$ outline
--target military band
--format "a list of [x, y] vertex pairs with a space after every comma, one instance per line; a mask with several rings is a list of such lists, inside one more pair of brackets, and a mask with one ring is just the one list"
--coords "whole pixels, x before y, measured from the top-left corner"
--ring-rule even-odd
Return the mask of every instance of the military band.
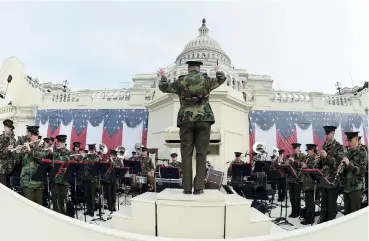
[[[107, 173], [101, 187], [98, 184], [98, 176], [88, 174], [95, 162], [106, 160], [111, 163], [112, 168], [124, 166], [123, 155], [120, 150], [111, 150], [108, 159], [103, 159], [95, 144], [89, 144], [86, 153], [81, 147], [81, 142], [74, 142], [70, 152], [66, 145], [67, 135], [59, 135], [54, 138], [50, 137], [43, 138], [39, 136], [39, 126], [27, 126], [25, 135], [15, 138], [13, 120], [3, 120], [4, 132], [0, 136], [0, 183], [11, 188], [10, 180], [16, 166], [21, 166], [20, 185], [23, 195], [30, 200], [42, 205], [45, 192], [49, 195], [46, 185], [50, 185], [53, 210], [67, 216], [68, 191], [72, 192], [72, 199], [76, 195], [73, 181], [65, 181], [64, 176], [68, 167], [68, 163], [72, 160], [85, 164], [84, 171], [81, 176], [83, 183], [86, 206], [86, 215], [93, 216], [96, 210], [96, 193], [99, 188], [104, 194], [108, 210], [112, 212], [116, 211], [116, 199], [119, 180], [108, 180]], [[320, 196], [321, 205], [320, 216], [320, 222], [326, 222], [335, 218], [337, 214], [337, 200], [339, 193], [343, 193], [345, 215], [355, 212], [361, 208], [362, 194], [367, 189], [368, 151], [366, 146], [360, 142], [359, 132], [345, 132], [348, 144], [345, 148], [334, 139], [336, 126], [324, 126], [325, 141], [320, 151], [315, 144], [306, 144], [306, 155], [301, 153], [301, 143], [292, 143], [293, 153], [288, 159], [284, 150], [275, 151], [271, 157], [271, 168], [277, 169], [279, 164], [287, 164], [291, 166], [297, 175], [296, 181], [291, 181], [286, 187], [286, 177], [277, 177], [271, 187], [278, 190], [278, 201], [283, 202], [288, 188], [291, 207], [290, 218], [295, 218], [301, 215], [301, 193], [305, 199], [305, 211], [301, 224], [306, 225], [314, 223], [316, 208], [316, 196]], [[133, 151], [132, 156], [125, 160], [141, 162], [141, 172], [136, 174], [147, 178], [147, 191], [153, 191], [155, 184], [154, 174], [155, 166], [153, 161], [148, 154], [148, 147], [140, 146]], [[32, 179], [42, 159], [49, 159], [65, 163], [54, 179], [47, 183]], [[332, 185], [330, 188], [318, 188], [312, 180], [303, 174], [303, 169], [318, 169]], [[232, 177], [232, 164], [245, 164], [241, 157], [242, 152], [234, 152], [235, 157], [230, 162], [227, 172], [228, 179]], [[178, 153], [172, 153], [168, 162], [168, 166], [182, 168], [184, 164], [178, 161]], [[258, 161], [259, 153], [253, 153], [252, 162]], [[201, 184], [195, 187], [201, 189]], [[187, 183], [186, 189], [191, 186]], [[137, 179], [132, 177], [132, 181]]]

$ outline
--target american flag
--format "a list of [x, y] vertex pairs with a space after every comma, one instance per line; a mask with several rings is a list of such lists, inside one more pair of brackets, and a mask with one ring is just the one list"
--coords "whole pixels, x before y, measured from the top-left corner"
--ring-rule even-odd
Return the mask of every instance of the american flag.
[[125, 147], [128, 154], [133, 150], [136, 143], [141, 143], [146, 146], [147, 139], [148, 113], [146, 109], [67, 109], [63, 110], [57, 109], [52, 109], [48, 110], [37, 110], [35, 123], [40, 126], [40, 134], [44, 137], [54, 137], [60, 134], [68, 135], [67, 144], [70, 148], [73, 142], [81, 142], [81, 147], [85, 148], [87, 144], [99, 144], [104, 143], [110, 150], [122, 145]]
[[335, 140], [347, 146], [345, 132], [350, 131], [359, 131], [362, 138], [362, 143], [368, 145], [368, 119], [366, 115], [351, 113], [321, 112], [287, 111], [277, 111], [251, 110], [249, 114], [250, 151], [254, 142], [264, 142], [267, 147], [267, 151], [271, 156], [273, 147], [280, 149], [284, 149], [287, 154], [292, 154], [292, 148], [291, 143], [297, 142], [302, 144], [301, 149], [304, 150], [306, 144], [317, 144], [319, 149], [324, 142], [324, 131], [323, 126], [329, 125], [333, 125], [338, 127], [335, 133]]

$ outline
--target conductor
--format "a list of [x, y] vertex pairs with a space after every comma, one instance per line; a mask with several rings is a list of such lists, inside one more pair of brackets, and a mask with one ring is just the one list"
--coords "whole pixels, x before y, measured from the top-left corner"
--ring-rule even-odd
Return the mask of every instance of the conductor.
[[164, 69], [160, 69], [161, 80], [159, 84], [159, 88], [162, 92], [178, 94], [180, 102], [180, 107], [177, 118], [177, 126], [180, 130], [182, 169], [182, 181], [185, 194], [192, 194], [192, 158], [194, 147], [196, 148], [196, 176], [194, 180], [194, 189], [193, 194], [203, 194], [206, 166], [206, 161], [208, 148], [210, 140], [211, 125], [215, 123], [215, 119], [209, 101], [209, 96], [210, 92], [218, 87], [225, 82], [226, 78], [223, 72], [219, 72], [219, 66], [215, 66], [216, 74], [216, 78], [204, 77], [200, 72], [200, 67], [204, 63], [197, 61], [188, 61], [188, 74], [172, 83], [168, 83]]

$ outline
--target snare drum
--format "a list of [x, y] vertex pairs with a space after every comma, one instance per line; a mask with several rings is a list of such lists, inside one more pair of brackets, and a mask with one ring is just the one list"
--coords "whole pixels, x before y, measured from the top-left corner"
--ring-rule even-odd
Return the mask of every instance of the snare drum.
[[136, 184], [143, 185], [141, 184], [146, 184], [147, 182], [147, 177], [143, 176], [136, 176]]
[[213, 170], [215, 169], [207, 169], [207, 172], [205, 180], [205, 188], [208, 189], [220, 189], [223, 181], [224, 173], [224, 172]]

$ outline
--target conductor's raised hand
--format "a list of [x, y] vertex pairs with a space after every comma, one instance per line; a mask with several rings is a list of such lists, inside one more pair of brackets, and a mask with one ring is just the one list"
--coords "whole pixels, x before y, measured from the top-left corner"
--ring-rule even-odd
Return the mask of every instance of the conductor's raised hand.
[[161, 77], [165, 76], [166, 72], [165, 74], [165, 69], [161, 68], [159, 69], [159, 73]]

